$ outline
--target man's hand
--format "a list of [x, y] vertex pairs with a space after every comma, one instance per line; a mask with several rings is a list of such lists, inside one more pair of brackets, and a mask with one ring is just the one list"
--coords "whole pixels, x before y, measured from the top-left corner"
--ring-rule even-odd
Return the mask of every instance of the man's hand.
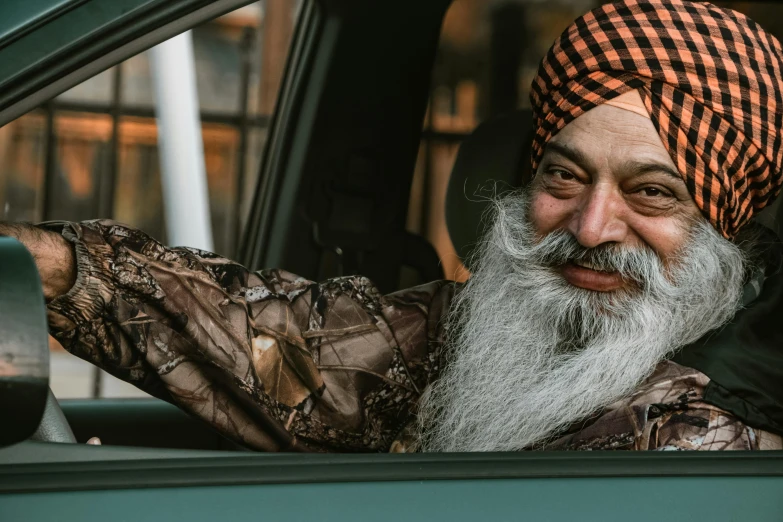
[[0, 236], [8, 236], [16, 238], [29, 250], [33, 257], [39, 271], [43, 287], [44, 296], [47, 302], [68, 292], [75, 283], [76, 271], [75, 253], [72, 245], [59, 234], [43, 230], [28, 224], [0, 222]]

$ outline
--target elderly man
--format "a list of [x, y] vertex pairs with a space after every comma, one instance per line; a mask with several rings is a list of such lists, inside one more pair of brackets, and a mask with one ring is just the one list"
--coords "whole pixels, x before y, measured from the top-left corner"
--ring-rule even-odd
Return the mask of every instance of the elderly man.
[[[478, 252], [473, 275], [464, 286], [441, 281], [383, 296], [363, 277], [346, 277], [317, 284], [276, 269], [254, 273], [213, 253], [165, 247], [139, 231], [112, 222], [48, 223], [34, 227], [4, 224], [0, 231], [19, 237], [32, 250], [42, 275], [53, 334], [71, 352], [208, 422], [234, 440], [257, 450], [342, 451], [456, 451], [546, 449], [782, 449], [780, 410], [765, 382], [740, 371], [730, 374], [724, 334], [732, 331], [738, 311], [779, 290], [780, 247], [750, 219], [777, 196], [781, 185], [783, 111], [780, 43], [749, 19], [736, 12], [701, 3], [627, 0], [598, 8], [571, 24], [543, 59], [531, 96], [537, 130], [532, 151], [533, 184], [494, 203], [493, 223]], [[763, 353], [765, 338], [746, 338], [729, 353]]]

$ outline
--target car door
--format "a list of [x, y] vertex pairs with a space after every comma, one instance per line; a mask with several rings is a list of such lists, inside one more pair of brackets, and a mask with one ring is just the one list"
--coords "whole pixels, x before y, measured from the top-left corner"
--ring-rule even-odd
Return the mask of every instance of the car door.
[[[274, 455], [39, 443], [29, 442], [0, 450], [0, 520], [220, 520], [224, 519], [359, 520], [506, 520], [510, 519], [563, 520], [578, 517], [590, 520], [778, 520], [782, 511], [783, 457], [779, 454], [634, 454], [564, 453], [401, 455]], [[355, 231], [341, 229], [342, 217], [320, 208], [308, 215], [300, 213], [326, 192], [333, 202], [373, 200], [376, 190], [361, 183], [367, 176], [395, 198], [404, 199], [400, 186], [410, 185], [428, 93], [426, 81], [434, 57], [439, 25], [449, 2], [389, 2], [315, 1], [299, 25], [263, 166], [243, 256], [250, 267], [293, 265], [303, 274], [330, 274], [340, 268], [322, 253], [373, 232], [398, 228], [402, 213], [395, 202], [388, 220], [370, 213], [373, 228]], [[0, 108], [5, 122], [88, 76], [176, 33], [242, 2], [129, 2], [114, 12], [107, 1], [74, 2], [38, 20], [0, 50], [0, 61], [13, 60]], [[13, 59], [11, 50], [36, 49], [35, 33], [62, 18], [80, 28], [72, 38]], [[313, 222], [326, 224], [332, 232], [306, 246], [296, 244], [304, 238], [313, 239]], [[394, 274], [385, 263], [369, 264], [393, 284]]]
[[3, 520], [50, 521], [135, 521], [294, 520], [355, 521], [430, 520], [546, 520], [657, 521], [661, 520], [778, 521], [783, 510], [781, 455], [647, 454], [565, 453], [401, 455], [240, 455], [219, 457], [201, 452], [142, 450], [129, 451], [125, 448], [89, 448], [70, 445], [68, 451], [42, 464], [18, 457], [13, 465], [0, 465], [0, 516]]

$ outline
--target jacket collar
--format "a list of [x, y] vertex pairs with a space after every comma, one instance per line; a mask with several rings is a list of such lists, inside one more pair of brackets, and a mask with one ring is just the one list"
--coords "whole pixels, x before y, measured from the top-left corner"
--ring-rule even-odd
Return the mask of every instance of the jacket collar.
[[674, 362], [699, 370], [711, 379], [705, 391], [704, 400], [735, 415], [747, 425], [783, 435], [783, 322], [783, 245], [771, 231], [761, 237], [765, 244], [764, 267], [750, 276], [743, 293], [743, 307], [727, 325], [706, 335], [698, 341], [685, 347], [673, 357]]

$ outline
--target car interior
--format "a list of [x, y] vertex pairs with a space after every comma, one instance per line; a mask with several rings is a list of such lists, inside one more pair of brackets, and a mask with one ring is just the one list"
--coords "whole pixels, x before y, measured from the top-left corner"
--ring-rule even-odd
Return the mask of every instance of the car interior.
[[[522, 187], [530, 178], [527, 150], [518, 144], [531, 140], [531, 113], [525, 109], [493, 118], [480, 125], [461, 146], [450, 179], [446, 203], [446, 217], [450, 233], [461, 258], [467, 261], [483, 229], [483, 217], [487, 209], [487, 197], [502, 191]], [[62, 442], [84, 442], [95, 435], [108, 443], [121, 446], [159, 447], [195, 449], [243, 450], [239, 446], [222, 437], [206, 425], [162, 401], [146, 399], [127, 399], [115, 401], [68, 401], [63, 404], [64, 416], [55, 408], [51, 396], [41, 428], [34, 438]], [[433, 273], [442, 278], [442, 273], [438, 274], [438, 258], [431, 244], [417, 237], [421, 250], [407, 251], [409, 257], [375, 266], [388, 281], [399, 275], [400, 263], [419, 269], [416, 274], [424, 281], [434, 280]], [[759, 217], [759, 221], [777, 232], [779, 206], [777, 203]], [[322, 259], [330, 250], [320, 243]], [[326, 270], [322, 264], [318, 270]]]

